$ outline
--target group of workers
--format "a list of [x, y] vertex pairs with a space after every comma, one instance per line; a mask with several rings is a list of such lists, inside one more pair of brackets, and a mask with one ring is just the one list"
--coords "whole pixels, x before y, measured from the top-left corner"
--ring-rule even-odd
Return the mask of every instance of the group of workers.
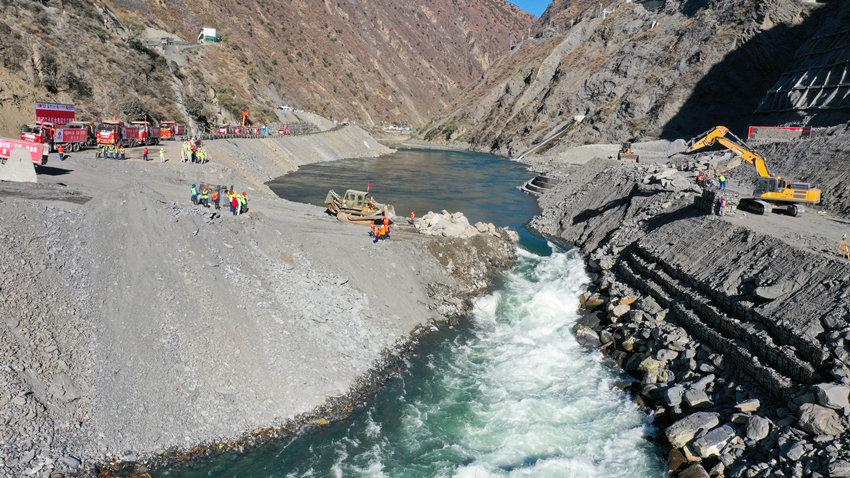
[[384, 217], [381, 225], [376, 225], [373, 221], [370, 225], [370, 230], [369, 235], [374, 238], [374, 243], [376, 243], [380, 240], [389, 239], [390, 237], [390, 221], [388, 217]]
[[709, 170], [705, 172], [699, 172], [697, 177], [697, 181], [700, 186], [709, 187], [713, 187], [715, 184], [715, 177], [720, 190], [725, 190], [727, 185], [727, 179], [723, 173], [716, 170], [713, 171]]
[[196, 205], [201, 205], [208, 208], [213, 207], [217, 210], [221, 210], [221, 201], [224, 198], [230, 206], [230, 210], [233, 215], [237, 215], [249, 212], [247, 193], [243, 191], [241, 194], [234, 190], [229, 190], [223, 187], [223, 191], [218, 188], [214, 189], [204, 186], [199, 189], [197, 185], [193, 184], [191, 190], [191, 202]]
[[201, 138], [192, 137], [181, 146], [181, 162], [190, 162], [199, 164], [203, 164], [208, 161], [207, 154], [205, 150], [200, 149], [201, 142]]
[[[112, 145], [102, 144], [96, 152], [95, 157], [99, 158], [121, 160], [126, 160], [126, 150], [124, 145]], [[148, 146], [145, 146], [142, 153], [142, 158], [144, 161], [148, 161], [150, 152]], [[164, 148], [160, 148], [159, 153], [161, 162], [166, 162]]]

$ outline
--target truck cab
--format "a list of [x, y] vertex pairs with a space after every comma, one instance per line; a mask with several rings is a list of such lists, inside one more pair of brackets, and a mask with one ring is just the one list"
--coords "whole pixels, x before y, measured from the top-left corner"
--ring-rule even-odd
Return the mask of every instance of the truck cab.
[[120, 143], [123, 136], [122, 131], [124, 126], [123, 122], [117, 121], [105, 121], [97, 126], [97, 143], [100, 144], [115, 145]]
[[44, 123], [42, 124], [31, 124], [22, 126], [20, 138], [21, 140], [33, 143], [48, 143], [52, 141], [53, 137], [53, 123]]

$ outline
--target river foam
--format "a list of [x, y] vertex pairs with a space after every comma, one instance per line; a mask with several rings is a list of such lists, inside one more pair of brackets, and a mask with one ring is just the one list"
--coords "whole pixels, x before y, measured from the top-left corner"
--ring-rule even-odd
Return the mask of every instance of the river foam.
[[279, 447], [273, 454], [266, 450], [217, 468], [214, 474], [234, 476], [335, 477], [663, 477], [664, 465], [647, 435], [650, 429], [638, 407], [611, 384], [620, 378], [615, 370], [604, 363], [600, 352], [579, 347], [570, 328], [578, 320], [577, 309], [581, 285], [586, 279], [582, 261], [576, 253], [557, 250], [548, 257], [521, 251], [518, 266], [505, 276], [504, 287], [477, 300], [467, 325], [436, 339], [430, 348], [411, 360], [410, 369], [390, 384], [366, 409], [345, 422], [309, 432]]

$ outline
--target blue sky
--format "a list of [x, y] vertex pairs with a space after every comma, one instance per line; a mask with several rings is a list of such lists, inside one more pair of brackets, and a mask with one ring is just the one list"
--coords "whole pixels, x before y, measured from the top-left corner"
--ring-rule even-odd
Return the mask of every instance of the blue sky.
[[538, 17], [540, 17], [552, 0], [507, 0]]

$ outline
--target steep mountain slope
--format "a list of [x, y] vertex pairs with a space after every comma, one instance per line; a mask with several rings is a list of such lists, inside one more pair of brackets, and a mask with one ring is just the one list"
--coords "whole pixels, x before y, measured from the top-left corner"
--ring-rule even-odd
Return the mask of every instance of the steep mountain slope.
[[509, 154], [539, 140], [574, 114], [587, 114], [587, 120], [569, 138], [575, 142], [616, 142], [631, 138], [680, 137], [698, 133], [716, 124], [727, 124], [737, 131], [745, 126], [764, 95], [791, 64], [794, 51], [817, 30], [827, 18], [846, 8], [841, 2], [801, 2], [794, 0], [710, 0], [613, 2], [606, 7], [590, 0], [555, 0], [535, 26], [535, 38], [524, 41], [487, 72], [482, 80], [465, 92], [446, 118], [431, 125], [425, 136], [471, 142], [485, 149]]
[[[0, 1], [0, 85], [0, 133], [10, 135], [20, 123], [31, 120], [33, 100], [76, 103], [82, 115], [94, 119], [114, 114], [132, 116], [145, 111], [160, 119], [164, 117], [212, 122], [237, 119], [246, 108], [259, 120], [272, 120], [272, 107], [286, 103], [341, 119], [348, 118], [369, 125], [392, 122], [420, 125], [437, 112], [509, 48], [510, 38], [519, 38], [535, 18], [503, 0], [429, 0], [425, 2], [398, 2], [387, 0], [248, 1], [233, 3], [176, 0], [143, 2], [119, 0], [95, 4], [86, 0]], [[198, 45], [194, 43], [202, 27], [215, 27], [223, 42]], [[175, 42], [162, 48], [160, 38], [172, 38]]]

